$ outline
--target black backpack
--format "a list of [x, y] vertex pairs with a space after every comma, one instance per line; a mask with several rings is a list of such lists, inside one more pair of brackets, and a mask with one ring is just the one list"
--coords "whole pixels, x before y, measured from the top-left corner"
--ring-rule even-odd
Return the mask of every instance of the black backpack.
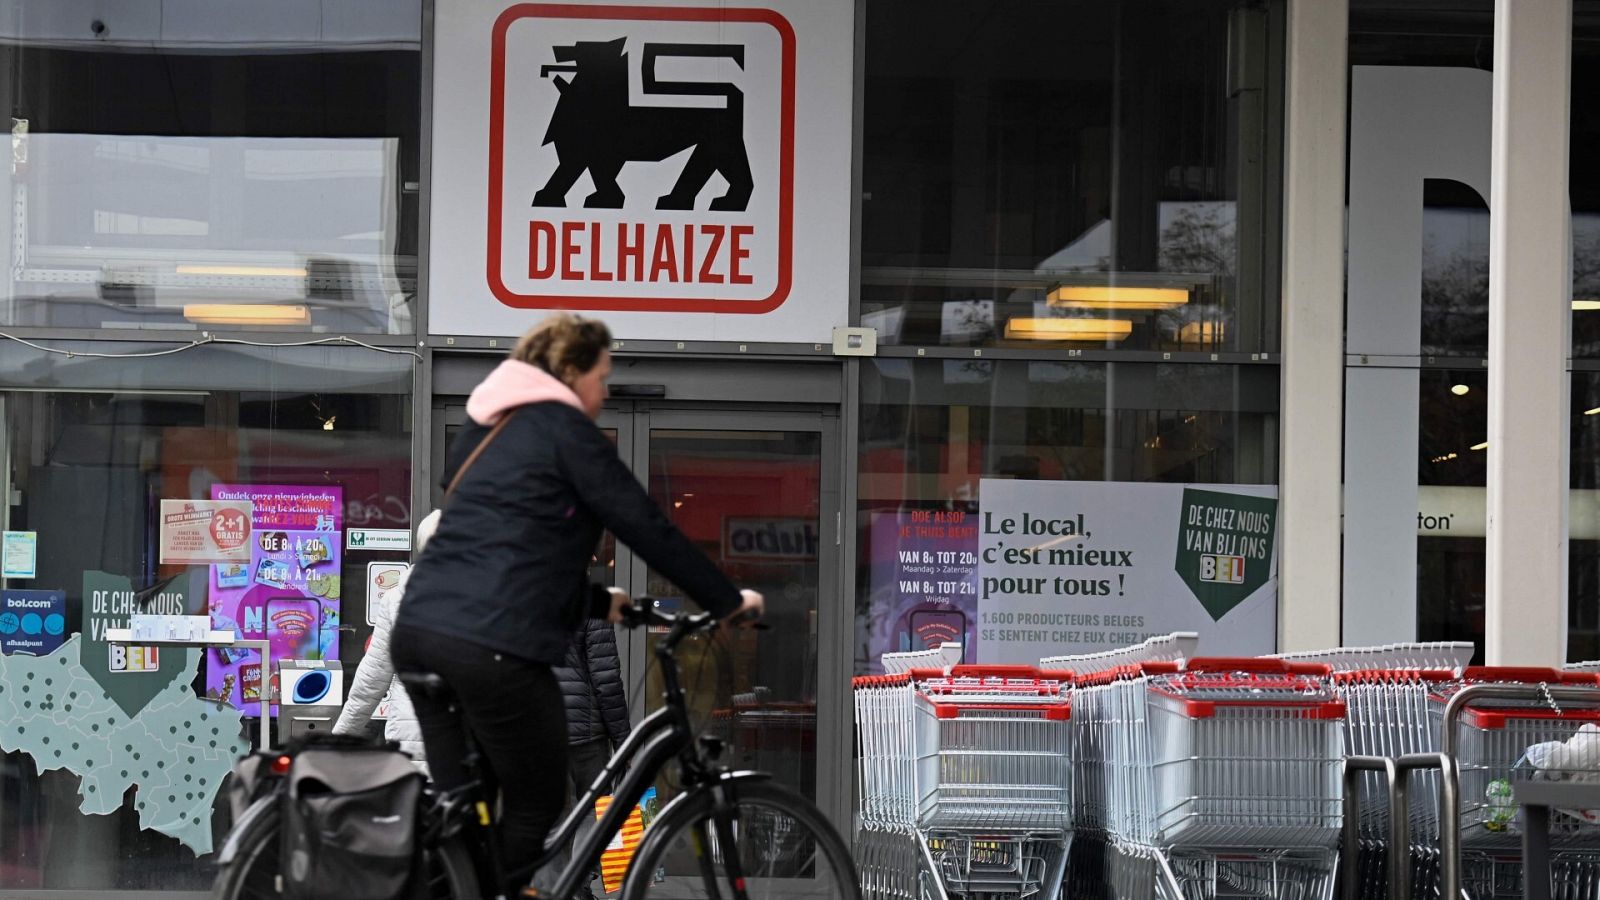
[[310, 748], [296, 755], [282, 796], [283, 812], [281, 867], [284, 895], [292, 900], [388, 900], [406, 896], [421, 882], [417, 821], [424, 780], [407, 755], [393, 750]]

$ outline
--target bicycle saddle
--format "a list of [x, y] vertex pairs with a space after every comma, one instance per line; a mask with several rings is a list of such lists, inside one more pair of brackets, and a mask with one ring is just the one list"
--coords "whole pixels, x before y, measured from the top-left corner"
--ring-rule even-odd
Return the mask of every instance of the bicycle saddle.
[[453, 691], [444, 679], [436, 673], [430, 672], [411, 671], [398, 673], [397, 676], [409, 695], [424, 697], [440, 701], [447, 701], [453, 699]]

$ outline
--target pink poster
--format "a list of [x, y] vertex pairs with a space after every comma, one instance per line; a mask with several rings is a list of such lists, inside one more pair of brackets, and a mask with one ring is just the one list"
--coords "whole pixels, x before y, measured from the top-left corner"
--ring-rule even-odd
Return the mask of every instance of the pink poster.
[[857, 673], [881, 673], [881, 653], [933, 649], [946, 642], [963, 644], [963, 661], [976, 660], [978, 539], [976, 516], [959, 510], [906, 510], [872, 513], [870, 543], [871, 574], [870, 603], [872, 614], [868, 626], [867, 659], [857, 661]]
[[[213, 629], [238, 631], [243, 639], [268, 640], [273, 663], [287, 659], [336, 659], [340, 618], [340, 584], [343, 514], [341, 487], [217, 484], [211, 490], [213, 500], [246, 500], [252, 503], [250, 560], [209, 566], [209, 608]], [[275, 667], [265, 667], [254, 651], [224, 648], [208, 650], [207, 695], [252, 714], [263, 691], [276, 684]]]

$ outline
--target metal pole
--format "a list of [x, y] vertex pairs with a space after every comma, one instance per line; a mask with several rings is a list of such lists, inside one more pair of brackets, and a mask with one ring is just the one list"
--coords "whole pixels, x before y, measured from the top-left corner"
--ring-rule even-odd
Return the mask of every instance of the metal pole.
[[[1342, 864], [1343, 900], [1356, 900], [1360, 896], [1358, 862], [1360, 846], [1359, 829], [1360, 805], [1356, 789], [1360, 774], [1367, 772], [1382, 772], [1385, 780], [1385, 795], [1389, 803], [1391, 815], [1391, 842], [1394, 840], [1394, 798], [1397, 784], [1395, 761], [1387, 757], [1354, 756], [1346, 758], [1343, 775], [1344, 785], [1344, 818], [1342, 828]], [[1392, 861], [1395, 852], [1391, 843], [1391, 861], [1388, 879], [1390, 897], [1404, 897], [1405, 893], [1397, 892], [1396, 872]]]

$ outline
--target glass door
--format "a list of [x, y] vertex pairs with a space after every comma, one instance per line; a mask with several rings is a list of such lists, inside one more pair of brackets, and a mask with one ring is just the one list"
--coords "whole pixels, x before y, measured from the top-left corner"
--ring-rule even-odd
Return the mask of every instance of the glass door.
[[[723, 737], [729, 766], [767, 771], [815, 801], [837, 821], [847, 821], [850, 734], [848, 637], [854, 612], [840, 598], [838, 417], [830, 412], [652, 408], [648, 402], [613, 399], [598, 423], [665, 513], [742, 588], [760, 590], [767, 599], [767, 629], [714, 634], [686, 642], [680, 658], [698, 731]], [[592, 574], [596, 581], [621, 586], [637, 597], [657, 598], [668, 608], [697, 607], [608, 534], [597, 549]], [[660, 706], [661, 683], [651, 651], [657, 635], [619, 630], [625, 687], [636, 721]], [[446, 431], [454, 431], [465, 416], [448, 407], [437, 411]], [[437, 436], [435, 459], [442, 462], [445, 433]], [[671, 799], [664, 784], [658, 786], [661, 803]]]

